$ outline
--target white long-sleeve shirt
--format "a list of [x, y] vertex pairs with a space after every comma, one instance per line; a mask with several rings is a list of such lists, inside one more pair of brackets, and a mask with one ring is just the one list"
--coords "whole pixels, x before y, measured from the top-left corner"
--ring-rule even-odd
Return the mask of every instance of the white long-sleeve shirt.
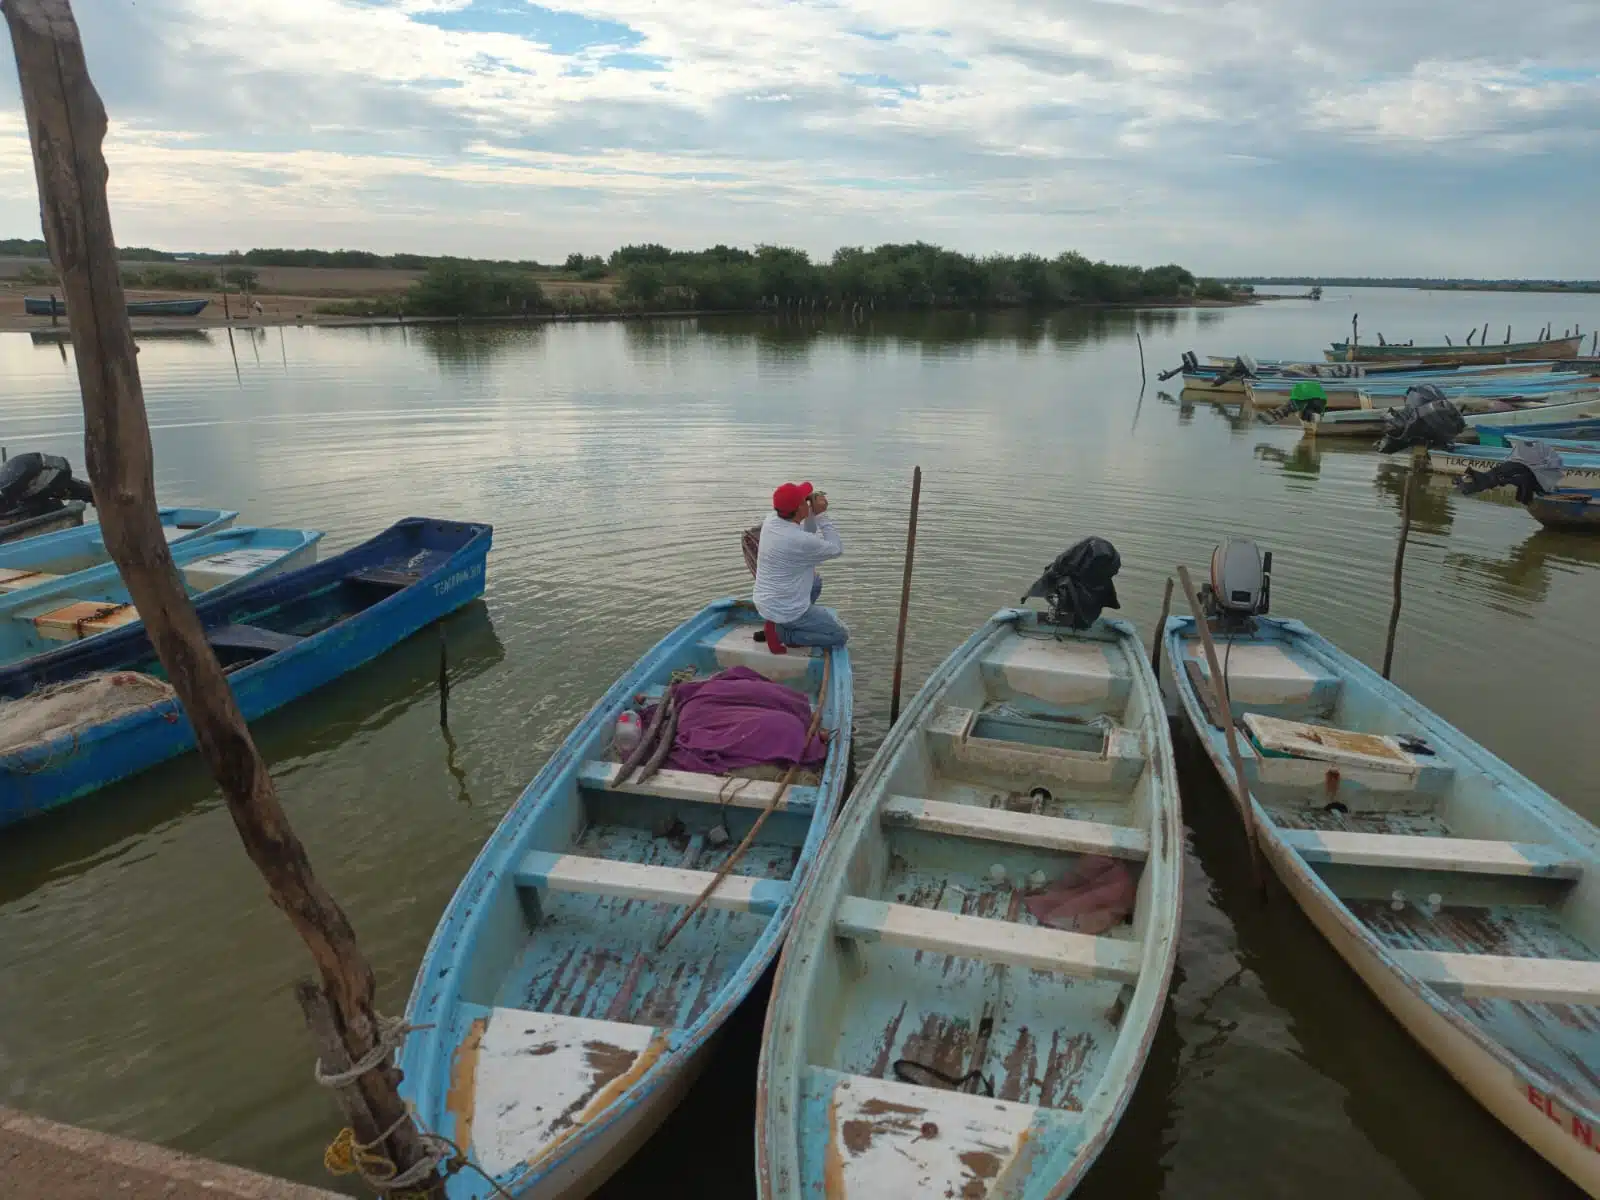
[[843, 554], [842, 542], [831, 520], [826, 514], [808, 519], [800, 526], [773, 513], [768, 515], [762, 526], [753, 595], [754, 605], [764, 620], [785, 624], [798, 620], [809, 609], [817, 565]]

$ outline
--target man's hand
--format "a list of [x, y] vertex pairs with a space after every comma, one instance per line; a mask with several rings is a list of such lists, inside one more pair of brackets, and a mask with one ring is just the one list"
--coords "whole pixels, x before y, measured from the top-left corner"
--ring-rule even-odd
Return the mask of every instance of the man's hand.
[[814, 515], [823, 515], [828, 509], [828, 502], [825, 494], [821, 492], [813, 492], [810, 498], [811, 510]]

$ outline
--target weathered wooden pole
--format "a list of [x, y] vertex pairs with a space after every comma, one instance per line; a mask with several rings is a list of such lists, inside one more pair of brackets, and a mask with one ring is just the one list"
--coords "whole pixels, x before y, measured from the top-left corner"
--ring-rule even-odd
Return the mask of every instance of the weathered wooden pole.
[[1153, 672], [1159, 679], [1164, 632], [1170, 612], [1175, 580], [1170, 576], [1166, 580], [1160, 616], [1156, 625], [1150, 651], [1150, 659]]
[[915, 550], [922, 475], [919, 465], [914, 470], [903, 577], [892, 681], [891, 708], [890, 718], [891, 726], [899, 717], [904, 652]]
[[1412, 515], [1413, 499], [1412, 492], [1425, 467], [1427, 452], [1425, 448], [1415, 447], [1412, 452], [1411, 464], [1403, 486], [1400, 529], [1393, 569], [1391, 612], [1388, 625], [1382, 671], [1383, 679], [1391, 679], [1391, 671], [1402, 601], [1403, 569]]
[[[38, 184], [45, 238], [64, 290], [85, 415], [85, 456], [104, 539], [195, 732], [198, 749], [218, 783], [247, 853], [263, 876], [270, 896], [304, 940], [318, 969], [340, 1038], [352, 1062], [366, 1063], [394, 1033], [383, 1029], [374, 1008], [374, 979], [345, 914], [316, 878], [303, 845], [290, 827], [268, 773], [176, 570], [156, 511], [149, 427], [116, 254], [106, 190], [107, 168], [101, 149], [107, 126], [106, 112], [88, 74], [80, 34], [68, 0], [4, 0], [3, 10], [13, 43]], [[353, 1082], [363, 1102], [361, 1120], [351, 1114], [356, 1140], [383, 1154], [403, 1174], [433, 1159], [397, 1092], [398, 1075], [385, 1056]], [[442, 1197], [442, 1185], [432, 1171], [416, 1188]]]
[[1142, 347], [1142, 334], [1136, 329], [1136, 340], [1138, 347], [1141, 370], [1141, 388], [1147, 387], [1147, 376], [1145, 360]]

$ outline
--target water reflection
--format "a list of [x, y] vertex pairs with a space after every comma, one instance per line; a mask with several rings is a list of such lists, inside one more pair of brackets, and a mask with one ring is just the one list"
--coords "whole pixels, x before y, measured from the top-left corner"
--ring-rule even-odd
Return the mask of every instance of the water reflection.
[[1455, 518], [1453, 488], [1445, 477], [1435, 475], [1425, 466], [1416, 467], [1414, 477], [1411, 461], [1405, 456], [1383, 459], [1374, 474], [1374, 486], [1382, 500], [1398, 514], [1403, 510], [1405, 493], [1409, 485], [1411, 492], [1411, 517], [1413, 530], [1442, 536], [1451, 530]]
[[1304, 480], [1315, 480], [1321, 475], [1322, 450], [1320, 444], [1314, 438], [1303, 438], [1287, 449], [1275, 444], [1259, 443], [1254, 448], [1255, 455], [1260, 460], [1278, 465], [1285, 474]]
[[1600, 568], [1600, 541], [1582, 536], [1540, 529], [1502, 555], [1495, 557], [1454, 550], [1447, 552], [1443, 561], [1461, 581], [1485, 585], [1487, 590], [1505, 599], [1517, 602], [1517, 610], [1532, 616], [1534, 612], [1521, 606], [1536, 605], [1548, 599], [1557, 575], [1564, 572], [1570, 574], [1574, 568]]

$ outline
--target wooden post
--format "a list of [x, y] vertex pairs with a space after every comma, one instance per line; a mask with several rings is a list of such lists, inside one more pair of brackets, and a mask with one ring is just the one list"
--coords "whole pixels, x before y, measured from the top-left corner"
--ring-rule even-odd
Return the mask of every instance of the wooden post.
[[[156, 509], [149, 427], [116, 254], [106, 190], [107, 168], [102, 152], [107, 116], [88, 73], [81, 38], [68, 0], [5, 0], [3, 9], [13, 43], [38, 184], [45, 237], [65, 295], [85, 414], [85, 456], [104, 541], [145, 624], [146, 631], [194, 729], [198, 749], [217, 781], [247, 853], [264, 878], [269, 894], [307, 944], [350, 1061], [361, 1061], [380, 1044], [373, 975], [346, 916], [314, 875], [304, 847], [288, 823], [270, 778], [178, 575]], [[370, 1113], [372, 1126], [354, 1130], [364, 1143], [389, 1130], [377, 1148], [402, 1171], [431, 1157], [397, 1092], [398, 1071], [383, 1065], [361, 1075], [355, 1084]], [[442, 1197], [437, 1175], [423, 1189]]]
[[917, 529], [922, 473], [919, 465], [914, 468], [912, 495], [908, 526], [901, 598], [892, 681], [890, 723], [897, 721], [899, 715], [904, 651]]
[[1512, 328], [1510, 324], [1508, 324], [1505, 341], [1505, 345], [1510, 345], [1512, 333]]
[[1391, 612], [1388, 625], [1382, 672], [1383, 679], [1390, 679], [1397, 629], [1401, 608], [1404, 558], [1407, 546], [1413, 503], [1412, 492], [1427, 452], [1425, 448], [1413, 447], [1412, 459], [1402, 491], [1401, 526], [1393, 569], [1393, 595]]
[[1486, 322], [1479, 340], [1480, 346], [1485, 346], [1487, 343], [1487, 338], [1489, 330], [1489, 323]]
[[1359, 314], [1354, 314], [1352, 318], [1352, 332], [1349, 344], [1347, 348], [1347, 360], [1352, 362], [1356, 360], [1356, 352], [1358, 337], [1358, 324]]
[[1154, 633], [1150, 653], [1150, 659], [1153, 672], [1159, 681], [1162, 649], [1165, 627], [1169, 617], [1175, 581], [1169, 576], [1166, 581], [1161, 611]]
[[1236, 729], [1226, 684], [1207, 621], [1186, 566], [1179, 565], [1177, 572], [1199, 632], [1210, 670], [1211, 688], [1224, 722], [1227, 747], [1236, 782], [1238, 808], [1247, 839], [1252, 880], [1264, 899], [1266, 895], [1264, 877], [1261, 870], [1259, 847], [1252, 801], [1241, 756], [1238, 749]]
[[57, 316], [57, 299], [56, 295], [53, 291], [50, 295], [50, 309], [51, 323], [52, 327], [56, 327], [58, 323]]
[[1147, 385], [1147, 376], [1145, 360], [1142, 347], [1142, 336], [1138, 330], [1136, 330], [1136, 339], [1138, 346], [1139, 355], [1141, 370], [1141, 390]]

